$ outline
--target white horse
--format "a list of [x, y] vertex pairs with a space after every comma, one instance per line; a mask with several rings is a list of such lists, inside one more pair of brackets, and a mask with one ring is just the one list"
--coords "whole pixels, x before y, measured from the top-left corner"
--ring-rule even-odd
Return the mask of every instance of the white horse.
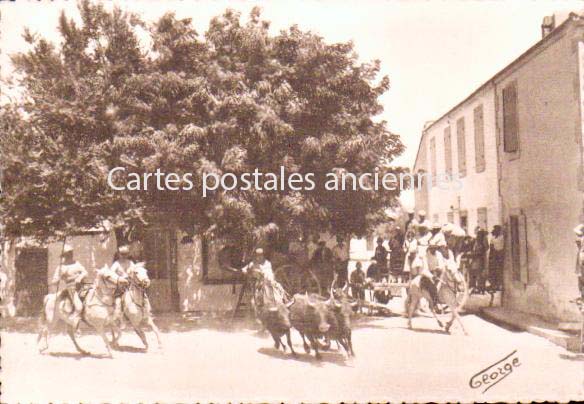
[[[156, 337], [158, 343], [158, 347], [162, 349], [162, 344], [158, 327], [154, 323], [152, 318], [150, 302], [146, 293], [146, 289], [150, 286], [150, 280], [147, 274], [147, 270], [144, 266], [144, 263], [135, 263], [128, 270], [128, 276], [129, 284], [128, 289], [122, 294], [122, 310], [123, 314], [143, 343], [146, 349], [148, 349], [148, 344], [145, 333], [141, 328], [143, 322], [150, 326]], [[112, 328], [115, 344], [119, 340], [121, 333], [116, 336]]]
[[[408, 327], [412, 329], [412, 318], [418, 307], [422, 298], [427, 300], [432, 313], [441, 328], [448, 332], [456, 319], [460, 324], [464, 333], [467, 334], [458, 312], [464, 305], [468, 297], [468, 287], [463, 275], [458, 269], [459, 261], [450, 259], [440, 274], [437, 289], [438, 302], [434, 302], [430, 293], [427, 289], [421, 286], [422, 275], [419, 275], [412, 280], [409, 286], [407, 298], [405, 303], [408, 320]], [[444, 324], [438, 317], [434, 309], [435, 303], [447, 304], [450, 309], [452, 314], [451, 320]]]
[[[114, 316], [114, 293], [119, 286], [123, 286], [127, 282], [124, 278], [120, 277], [106, 265], [96, 273], [96, 279], [84, 295], [81, 319], [95, 330], [102, 338], [106, 346], [109, 357], [113, 357], [110, 344], [105, 334], [106, 326], [115, 327]], [[44, 306], [40, 321], [41, 328], [37, 340], [37, 345], [44, 338], [44, 345], [39, 347], [40, 353], [48, 349], [48, 339], [50, 329], [61, 320], [67, 324], [67, 332], [79, 353], [86, 355], [90, 353], [80, 347], [75, 336], [77, 324], [73, 315], [73, 303], [62, 290], [60, 293], [52, 293], [45, 296], [44, 301]]]

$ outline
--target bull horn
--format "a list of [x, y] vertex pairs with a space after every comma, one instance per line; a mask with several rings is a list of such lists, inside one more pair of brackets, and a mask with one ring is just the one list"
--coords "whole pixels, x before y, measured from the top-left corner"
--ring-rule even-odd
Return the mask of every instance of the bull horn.
[[294, 298], [289, 302], [284, 305], [288, 308], [292, 306], [295, 302], [295, 298]]
[[277, 307], [272, 307], [268, 308], [268, 311], [271, 312], [277, 312], [278, 308], [277, 310]]
[[358, 301], [353, 301], [355, 302], [351, 302], [350, 305], [352, 307], [356, 307], [358, 305]]
[[338, 275], [335, 271], [333, 278], [333, 281], [332, 281], [330, 289], [330, 295], [332, 299], [334, 288], [334, 286], [336, 282]]

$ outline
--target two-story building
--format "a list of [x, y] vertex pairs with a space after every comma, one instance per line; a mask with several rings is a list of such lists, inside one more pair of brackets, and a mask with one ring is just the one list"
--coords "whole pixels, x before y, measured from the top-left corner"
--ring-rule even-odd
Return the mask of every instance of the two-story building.
[[542, 27], [542, 39], [443, 116], [424, 129], [414, 169], [436, 175], [450, 172], [459, 174], [462, 186], [457, 189], [440, 190], [435, 181], [416, 191], [416, 206], [427, 210], [429, 217], [442, 222], [452, 221], [471, 230], [478, 224], [491, 228], [496, 224], [504, 225], [506, 242], [503, 306], [557, 320], [574, 320], [578, 318], [575, 306], [569, 301], [578, 295], [575, 267], [575, 253], [573, 228], [583, 219], [584, 173], [584, 18], [572, 13], [556, 28], [553, 17], [546, 18]]

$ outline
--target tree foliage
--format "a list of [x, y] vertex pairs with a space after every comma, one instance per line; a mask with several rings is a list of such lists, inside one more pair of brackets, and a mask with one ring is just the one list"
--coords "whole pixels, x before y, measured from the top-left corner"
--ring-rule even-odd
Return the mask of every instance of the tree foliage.
[[[1, 147], [4, 191], [0, 213], [9, 236], [32, 235], [40, 238], [93, 226], [107, 219], [119, 224], [162, 222], [177, 226], [191, 233], [209, 231], [232, 238], [246, 238], [276, 227], [289, 234], [326, 230], [342, 234], [363, 233], [380, 218], [377, 212], [394, 203], [399, 191], [324, 191], [325, 173], [343, 169], [353, 173], [391, 171], [389, 162], [404, 149], [398, 137], [387, 130], [386, 122], [374, 119], [383, 110], [378, 98], [389, 88], [388, 77], [379, 78], [380, 62], [360, 63], [352, 43], [327, 44], [323, 38], [293, 26], [274, 35], [256, 7], [244, 23], [233, 9], [212, 19], [203, 36], [194, 29], [190, 19], [178, 19], [171, 12], [148, 24], [135, 15], [85, 0], [79, 3], [80, 24], [63, 14], [57, 23], [63, 41], [58, 46], [27, 31], [24, 35], [32, 49], [12, 57], [24, 94], [23, 103], [3, 106]], [[217, 191], [202, 197], [202, 173], [239, 173], [255, 170], [278, 173], [281, 165], [289, 172], [316, 173], [316, 191]], [[113, 191], [105, 182], [110, 168], [124, 166], [131, 172], [193, 173], [193, 191]]]

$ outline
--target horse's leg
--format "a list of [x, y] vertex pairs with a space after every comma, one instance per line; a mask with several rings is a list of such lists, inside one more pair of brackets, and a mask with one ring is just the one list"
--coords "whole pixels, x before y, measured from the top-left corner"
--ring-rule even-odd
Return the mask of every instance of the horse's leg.
[[465, 335], [469, 335], [466, 330], [463, 323], [461, 318], [458, 312], [458, 310], [453, 310], [453, 314], [454, 316], [461, 326], [462, 329]]
[[416, 295], [415, 299], [411, 294], [408, 294], [408, 296], [406, 299], [406, 305], [408, 320], [408, 328], [412, 330], [412, 318], [419, 305], [420, 299]]
[[77, 351], [83, 355], [90, 355], [90, 353], [80, 347], [76, 339], [75, 332], [75, 328], [73, 325], [67, 324], [67, 333], [72, 341]]
[[428, 296], [427, 298], [429, 303], [429, 307], [431, 312], [433, 316], [436, 320], [441, 328], [443, 328], [445, 327], [441, 320], [439, 319], [437, 314], [435, 310], [435, 306], [433, 301], [431, 297]]
[[44, 340], [44, 344], [40, 347], [39, 348], [39, 352], [41, 353], [48, 349], [49, 326], [46, 322], [42, 322], [40, 326], [40, 330], [37, 339], [37, 345], [38, 347], [42, 338]]
[[296, 351], [295, 353], [294, 349], [292, 345], [291, 338], [291, 333], [289, 329], [286, 332], [287, 343], [290, 349], [293, 356], [296, 356]]
[[[121, 336], [121, 330], [114, 326], [113, 322], [110, 326], [110, 330], [112, 338], [111, 343], [112, 346], [117, 348], [119, 346], [118, 342]], [[117, 329], [117, 333], [116, 335], [116, 331]]]
[[108, 352], [108, 356], [109, 358], [113, 358], [113, 356], [109, 340], [107, 338], [103, 325], [99, 325], [101, 326], [96, 326], [95, 328], [97, 332], [101, 337], [105, 344]]
[[140, 323], [136, 326], [135, 327], [133, 323], [132, 325], [136, 333], [140, 338], [146, 350], [148, 350], [148, 346], [149, 347], [145, 333], [140, 327]]
[[162, 348], [162, 344], [160, 336], [160, 333], [158, 328], [153, 321], [152, 317], [149, 315], [148, 315], [146, 320], [148, 325], [150, 326], [156, 337], [159, 349], [160, 348]]

